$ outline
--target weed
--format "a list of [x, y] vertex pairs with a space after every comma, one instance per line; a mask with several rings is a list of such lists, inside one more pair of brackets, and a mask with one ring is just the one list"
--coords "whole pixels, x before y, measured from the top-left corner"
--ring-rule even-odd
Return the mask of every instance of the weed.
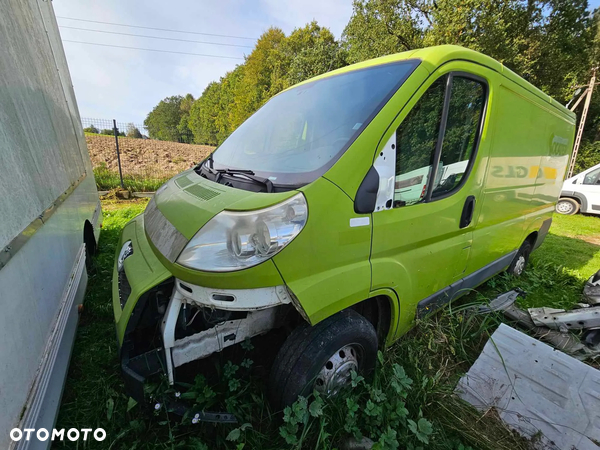
[[[257, 376], [258, 358], [253, 358], [253, 341], [248, 340], [240, 345], [244, 352], [239, 363], [222, 361], [215, 381], [197, 375], [192, 384], [176, 386], [183, 397], [197, 408], [223, 409], [235, 413], [239, 420], [237, 425], [192, 424], [193, 416], [178, 418], [163, 408], [150, 410], [126, 397], [119, 366], [111, 297], [111, 280], [115, 251], [122, 227], [145, 208], [145, 200], [123, 201], [103, 201], [104, 225], [94, 269], [91, 273], [57, 425], [58, 428], [105, 428], [108, 437], [104, 442], [85, 441], [83, 449], [226, 449], [335, 448], [347, 437], [366, 436], [376, 442], [376, 448], [425, 448], [433, 450], [524, 450], [530, 448], [530, 443], [506, 429], [493, 409], [482, 415], [452, 394], [458, 378], [467, 371], [501, 320], [500, 315], [474, 316], [466, 312], [465, 305], [481, 302], [516, 286], [524, 288], [529, 296], [519, 300], [523, 306], [568, 307], [578, 301], [584, 281], [600, 267], [600, 247], [576, 237], [582, 235], [593, 236], [600, 219], [592, 217], [555, 217], [551, 232], [543, 246], [532, 255], [531, 265], [522, 278], [516, 279], [503, 275], [494, 278], [447, 310], [422, 321], [395, 345], [379, 355], [379, 364], [373, 377], [366, 380], [355, 373], [352, 378], [352, 389], [331, 400], [314, 394], [298, 401], [283, 413], [271, 411], [264, 399], [263, 380]], [[162, 379], [149, 388], [157, 403], [164, 405], [161, 396], [172, 395], [174, 390]], [[66, 441], [53, 443], [55, 448], [81, 448], [81, 443]]]
[[[170, 178], [173, 174], [162, 175], [158, 176], [152, 174], [141, 173], [137, 174], [127, 174], [123, 176], [124, 186], [134, 192], [151, 192], [155, 191]], [[97, 187], [100, 190], [109, 190], [120, 187], [120, 180], [118, 172], [108, 169], [105, 163], [103, 163], [93, 169]]]

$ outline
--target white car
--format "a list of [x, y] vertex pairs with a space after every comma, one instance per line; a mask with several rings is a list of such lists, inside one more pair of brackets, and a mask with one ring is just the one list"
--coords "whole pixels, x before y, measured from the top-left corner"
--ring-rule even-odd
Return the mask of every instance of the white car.
[[572, 215], [578, 212], [600, 215], [600, 163], [564, 181], [559, 200], [556, 205], [556, 212], [567, 215]]

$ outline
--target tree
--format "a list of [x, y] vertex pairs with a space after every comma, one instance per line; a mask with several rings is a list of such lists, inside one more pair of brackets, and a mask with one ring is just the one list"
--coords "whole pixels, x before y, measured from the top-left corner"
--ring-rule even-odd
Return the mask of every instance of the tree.
[[88, 127], [87, 127], [82, 130], [86, 133], [90, 133], [97, 134], [99, 133], [99, 131], [93, 124]]
[[[558, 100], [565, 103], [573, 94], [573, 85], [588, 83], [591, 66], [600, 62], [600, 12], [589, 15], [587, 0], [354, 0], [353, 14], [343, 33], [342, 42], [337, 42], [330, 31], [313, 22], [294, 30], [288, 37], [279, 28], [271, 28], [262, 35], [244, 63], [209, 85], [191, 106], [178, 96], [165, 99], [151, 112], [145, 122], [152, 134], [159, 135], [164, 126], [154, 127], [155, 117], [170, 116], [161, 111], [174, 103], [172, 115], [180, 118], [176, 122], [179, 136], [183, 135], [186, 127], [193, 133], [195, 142], [218, 145], [245, 120], [273, 96], [296, 83], [344, 65], [390, 54], [438, 44], [456, 44], [479, 51], [494, 58]], [[600, 136], [600, 92], [593, 99], [584, 138], [586, 161], [594, 161], [600, 147], [593, 144]]]
[[219, 112], [220, 93], [222, 85], [222, 82], [212, 82], [207, 87], [197, 101], [194, 102], [191, 108], [188, 125], [194, 136], [194, 141], [199, 144], [217, 145], [219, 141], [218, 137], [219, 133], [217, 125], [217, 116]]
[[344, 44], [348, 50], [348, 61], [353, 62], [425, 46], [444, 44], [456, 44], [482, 52], [498, 60], [549, 94], [564, 102], [570, 95], [569, 85], [588, 71], [592, 38], [595, 32], [586, 0], [355, 0], [353, 15], [344, 32]]
[[128, 123], [127, 128], [126, 137], [131, 138], [136, 138], [138, 139], [143, 137], [140, 131], [133, 123]]
[[160, 101], [156, 107], [149, 113], [144, 122], [144, 125], [148, 130], [150, 138], [161, 140], [176, 141], [180, 141], [182, 134], [189, 133], [187, 126], [188, 118], [183, 118], [188, 116], [194, 99], [191, 94], [187, 94], [184, 98], [180, 95], [168, 97]]
[[346, 54], [329, 29], [321, 27], [314, 21], [302, 28], [297, 28], [282, 42], [281, 49], [282, 56], [279, 60], [278, 68], [280, 69], [279, 77], [283, 80], [280, 87], [285, 88], [326, 72], [333, 70], [346, 65]]
[[353, 14], [343, 33], [344, 45], [348, 53], [348, 62], [353, 63], [381, 56], [419, 48], [423, 46], [424, 30], [421, 23], [431, 21], [428, 11], [433, 7], [430, 3], [419, 0], [415, 1], [403, 0], [354, 0], [353, 7]]
[[192, 133], [189, 127], [189, 123], [190, 115], [191, 108], [194, 102], [194, 98], [191, 94], [187, 94], [182, 100], [180, 104], [180, 120], [177, 126], [177, 130], [179, 134], [179, 142], [191, 143], [192, 139]]
[[329, 30], [319, 26], [315, 21], [303, 27], [296, 29], [287, 37], [280, 29], [274, 28], [269, 29], [260, 37], [255, 48], [246, 59], [245, 63], [228, 73], [217, 82], [211, 83], [194, 103], [190, 111], [188, 125], [194, 135], [195, 142], [217, 145], [221, 142], [244, 121], [274, 95], [292, 85], [309, 78], [345, 65], [345, 52]]

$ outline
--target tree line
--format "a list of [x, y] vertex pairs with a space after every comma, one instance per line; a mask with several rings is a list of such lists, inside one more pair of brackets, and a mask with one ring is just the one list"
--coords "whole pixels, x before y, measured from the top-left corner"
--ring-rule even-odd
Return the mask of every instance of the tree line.
[[[207, 86], [196, 100], [191, 94], [169, 97], [161, 101], [148, 115], [144, 123], [151, 138], [211, 145], [218, 145], [245, 120], [275, 94], [299, 82], [328, 71], [350, 64], [381, 56], [434, 45], [455, 44], [479, 51], [494, 58], [565, 105], [572, 97], [577, 85], [587, 84], [593, 67], [597, 65], [600, 58], [599, 12], [589, 13], [587, 0], [353, 0], [353, 13], [339, 41], [326, 29], [314, 21], [286, 35], [280, 28], [269, 28], [258, 40], [255, 47], [242, 64]], [[582, 169], [600, 162], [600, 91], [594, 95], [588, 116], [584, 138], [578, 159], [578, 168]]]
[[[117, 135], [120, 136], [140, 139], [144, 137], [140, 131], [133, 123], [128, 123], [125, 132], [117, 129]], [[93, 134], [107, 135], [112, 136], [115, 134], [115, 130], [112, 128], [99, 130], [93, 123], [90, 126], [83, 128], [84, 133]]]

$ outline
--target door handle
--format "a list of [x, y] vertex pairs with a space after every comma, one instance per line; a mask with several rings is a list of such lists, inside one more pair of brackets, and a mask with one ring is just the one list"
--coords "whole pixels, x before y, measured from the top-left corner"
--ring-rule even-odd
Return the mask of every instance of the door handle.
[[475, 204], [475, 196], [471, 195], [466, 198], [463, 208], [460, 220], [459, 228], [465, 228], [471, 223], [473, 216]]

